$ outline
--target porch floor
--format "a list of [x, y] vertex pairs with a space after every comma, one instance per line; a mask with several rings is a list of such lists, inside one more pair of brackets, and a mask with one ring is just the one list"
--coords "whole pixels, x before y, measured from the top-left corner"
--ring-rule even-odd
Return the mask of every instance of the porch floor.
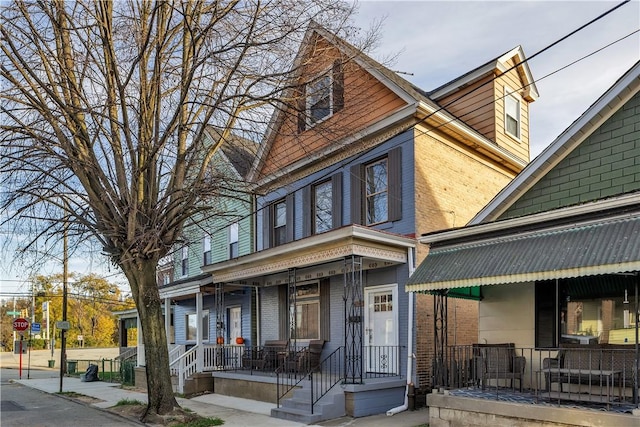
[[[449, 394], [453, 396], [474, 398], [517, 403], [578, 409], [584, 410], [603, 411], [608, 411], [613, 413], [630, 414], [636, 407], [632, 402], [615, 400], [610, 402], [610, 407], [608, 410], [606, 403], [576, 401], [569, 399], [570, 395], [567, 395], [567, 399], [551, 398], [543, 392], [537, 397], [535, 392], [526, 390], [522, 392], [511, 388], [487, 388], [483, 390], [479, 388], [471, 387], [462, 389], [454, 389], [449, 391]], [[574, 392], [573, 397], [577, 396]]]

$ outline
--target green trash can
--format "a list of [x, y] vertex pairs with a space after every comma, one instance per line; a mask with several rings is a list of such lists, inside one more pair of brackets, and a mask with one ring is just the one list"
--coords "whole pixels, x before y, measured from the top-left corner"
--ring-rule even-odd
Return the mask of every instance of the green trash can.
[[77, 361], [67, 361], [67, 373], [70, 374], [75, 374], [77, 369]]
[[48, 367], [50, 368], [54, 368], [55, 364], [55, 360], [48, 360]]

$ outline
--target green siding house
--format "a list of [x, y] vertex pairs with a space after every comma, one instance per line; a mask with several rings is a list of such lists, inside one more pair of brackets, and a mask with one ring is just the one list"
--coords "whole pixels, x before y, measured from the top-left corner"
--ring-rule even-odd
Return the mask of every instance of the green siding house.
[[[473, 425], [484, 425], [481, 420], [491, 420], [491, 425], [515, 423], [522, 425], [581, 425], [578, 420], [589, 420], [589, 425], [640, 425], [638, 372], [639, 367], [640, 217], [640, 65], [639, 61], [553, 142], [464, 227], [421, 236], [420, 242], [429, 246], [429, 254], [409, 279], [408, 291], [433, 293], [445, 308], [449, 297], [479, 299], [478, 344], [465, 348], [448, 345], [445, 339], [436, 342], [439, 365], [446, 368], [436, 372], [436, 384], [451, 389], [447, 394], [434, 393], [427, 397], [431, 415], [474, 420]], [[446, 311], [433, 322], [446, 326]], [[442, 418], [432, 419], [433, 425], [445, 425]], [[486, 399], [481, 406], [470, 397]]]

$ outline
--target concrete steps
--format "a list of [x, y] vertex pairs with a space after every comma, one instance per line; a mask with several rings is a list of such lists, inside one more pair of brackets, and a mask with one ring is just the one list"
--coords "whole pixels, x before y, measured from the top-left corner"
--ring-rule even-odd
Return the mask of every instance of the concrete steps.
[[313, 406], [313, 413], [311, 413], [311, 391], [309, 387], [309, 383], [302, 383], [300, 388], [295, 390], [292, 397], [281, 401], [280, 407], [271, 409], [271, 417], [289, 420], [307, 424], [311, 424], [326, 420], [342, 417], [346, 414], [345, 407], [345, 399], [344, 392], [338, 387], [334, 387]]

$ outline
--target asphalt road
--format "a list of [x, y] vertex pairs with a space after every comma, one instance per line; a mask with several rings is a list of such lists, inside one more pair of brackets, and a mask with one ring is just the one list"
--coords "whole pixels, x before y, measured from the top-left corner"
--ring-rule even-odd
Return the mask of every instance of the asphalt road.
[[0, 387], [1, 398], [0, 417], [0, 424], [4, 427], [21, 427], [28, 426], [32, 427], [47, 426], [75, 426], [80, 427], [99, 426], [103, 427], [114, 426], [140, 426], [140, 424], [95, 408], [75, 402], [53, 394], [48, 394], [32, 388], [23, 386], [19, 384], [1, 382]]

